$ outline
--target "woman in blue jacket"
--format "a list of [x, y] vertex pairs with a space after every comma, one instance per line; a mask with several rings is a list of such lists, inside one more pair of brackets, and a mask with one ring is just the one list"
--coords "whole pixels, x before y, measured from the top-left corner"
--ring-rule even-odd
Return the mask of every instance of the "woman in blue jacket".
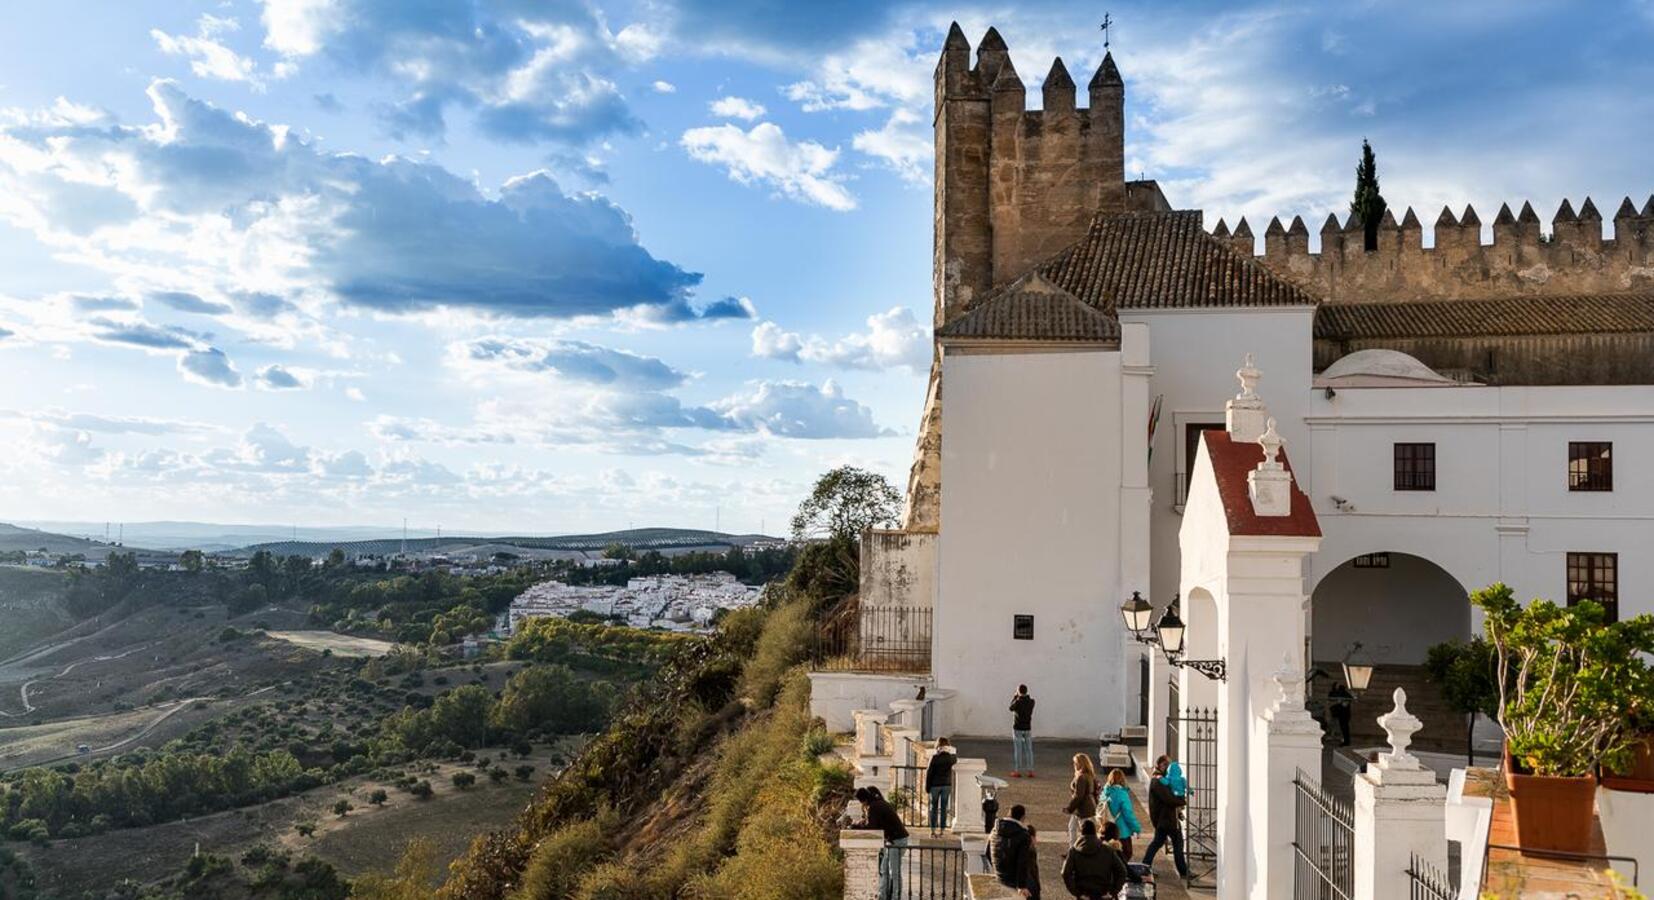
[[1132, 859], [1132, 838], [1142, 830], [1133, 810], [1132, 801], [1124, 772], [1117, 768], [1110, 771], [1103, 797], [1108, 817], [1114, 821], [1119, 830], [1122, 853], [1125, 859]]

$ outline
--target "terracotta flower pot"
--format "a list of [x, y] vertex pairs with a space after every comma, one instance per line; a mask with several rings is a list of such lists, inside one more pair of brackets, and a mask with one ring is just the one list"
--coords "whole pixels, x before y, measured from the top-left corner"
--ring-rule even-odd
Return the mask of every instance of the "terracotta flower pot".
[[1596, 779], [1592, 776], [1543, 776], [1519, 772], [1507, 748], [1505, 758], [1505, 778], [1512, 805], [1518, 844], [1526, 849], [1590, 853], [1594, 830]]
[[1614, 790], [1654, 793], [1654, 733], [1641, 735], [1639, 742], [1635, 744], [1631, 766], [1627, 772], [1623, 774], [1603, 770], [1602, 784]]

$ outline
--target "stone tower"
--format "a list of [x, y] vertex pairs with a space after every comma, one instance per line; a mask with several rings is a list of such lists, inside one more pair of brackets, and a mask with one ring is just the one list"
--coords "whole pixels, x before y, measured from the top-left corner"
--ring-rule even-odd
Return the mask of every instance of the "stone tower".
[[[956, 22], [949, 30], [935, 73], [935, 170], [933, 283], [935, 328], [941, 328], [994, 288], [1026, 274], [1041, 261], [1083, 238], [1097, 213], [1126, 211], [1128, 200], [1124, 172], [1123, 126], [1124, 84], [1111, 55], [1106, 55], [1088, 85], [1088, 107], [1076, 106], [1076, 85], [1060, 58], [1054, 61], [1042, 85], [1042, 110], [1027, 110], [1026, 90], [1000, 34], [991, 27], [978, 45], [974, 67], [971, 48]], [[939, 355], [934, 362], [908, 487], [904, 528], [931, 531], [939, 525], [941, 421]]]
[[935, 74], [935, 226], [933, 272], [936, 328], [955, 317], [989, 290], [1027, 273], [1036, 263], [1082, 238], [1095, 214], [1126, 209], [1123, 138], [1124, 84], [1111, 56], [1106, 56], [1088, 85], [1089, 107], [1077, 108], [1075, 83], [1058, 57], [1043, 82], [1042, 110], [1027, 110], [1025, 87], [997, 30], [990, 28], [977, 48], [975, 67], [971, 63], [971, 47], [956, 23], [949, 31]]

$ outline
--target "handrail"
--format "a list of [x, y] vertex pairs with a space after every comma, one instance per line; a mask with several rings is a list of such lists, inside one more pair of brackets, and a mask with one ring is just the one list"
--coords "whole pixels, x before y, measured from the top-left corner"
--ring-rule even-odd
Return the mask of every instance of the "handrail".
[[[1604, 861], [1629, 863], [1632, 868], [1631, 886], [1637, 888], [1640, 869], [1639, 861], [1634, 857], [1610, 854], [1596, 854], [1534, 848], [1511, 845], [1489, 843], [1486, 849], [1514, 851], [1527, 855], [1577, 861], [1600, 860]], [[1488, 862], [1488, 857], [1484, 855], [1484, 885]]]

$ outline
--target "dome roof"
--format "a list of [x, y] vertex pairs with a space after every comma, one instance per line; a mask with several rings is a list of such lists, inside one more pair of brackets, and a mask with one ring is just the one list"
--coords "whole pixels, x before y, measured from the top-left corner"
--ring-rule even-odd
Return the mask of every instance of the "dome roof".
[[1337, 360], [1316, 379], [1317, 383], [1385, 385], [1450, 385], [1456, 382], [1439, 374], [1411, 355], [1391, 349], [1366, 349], [1349, 354]]

